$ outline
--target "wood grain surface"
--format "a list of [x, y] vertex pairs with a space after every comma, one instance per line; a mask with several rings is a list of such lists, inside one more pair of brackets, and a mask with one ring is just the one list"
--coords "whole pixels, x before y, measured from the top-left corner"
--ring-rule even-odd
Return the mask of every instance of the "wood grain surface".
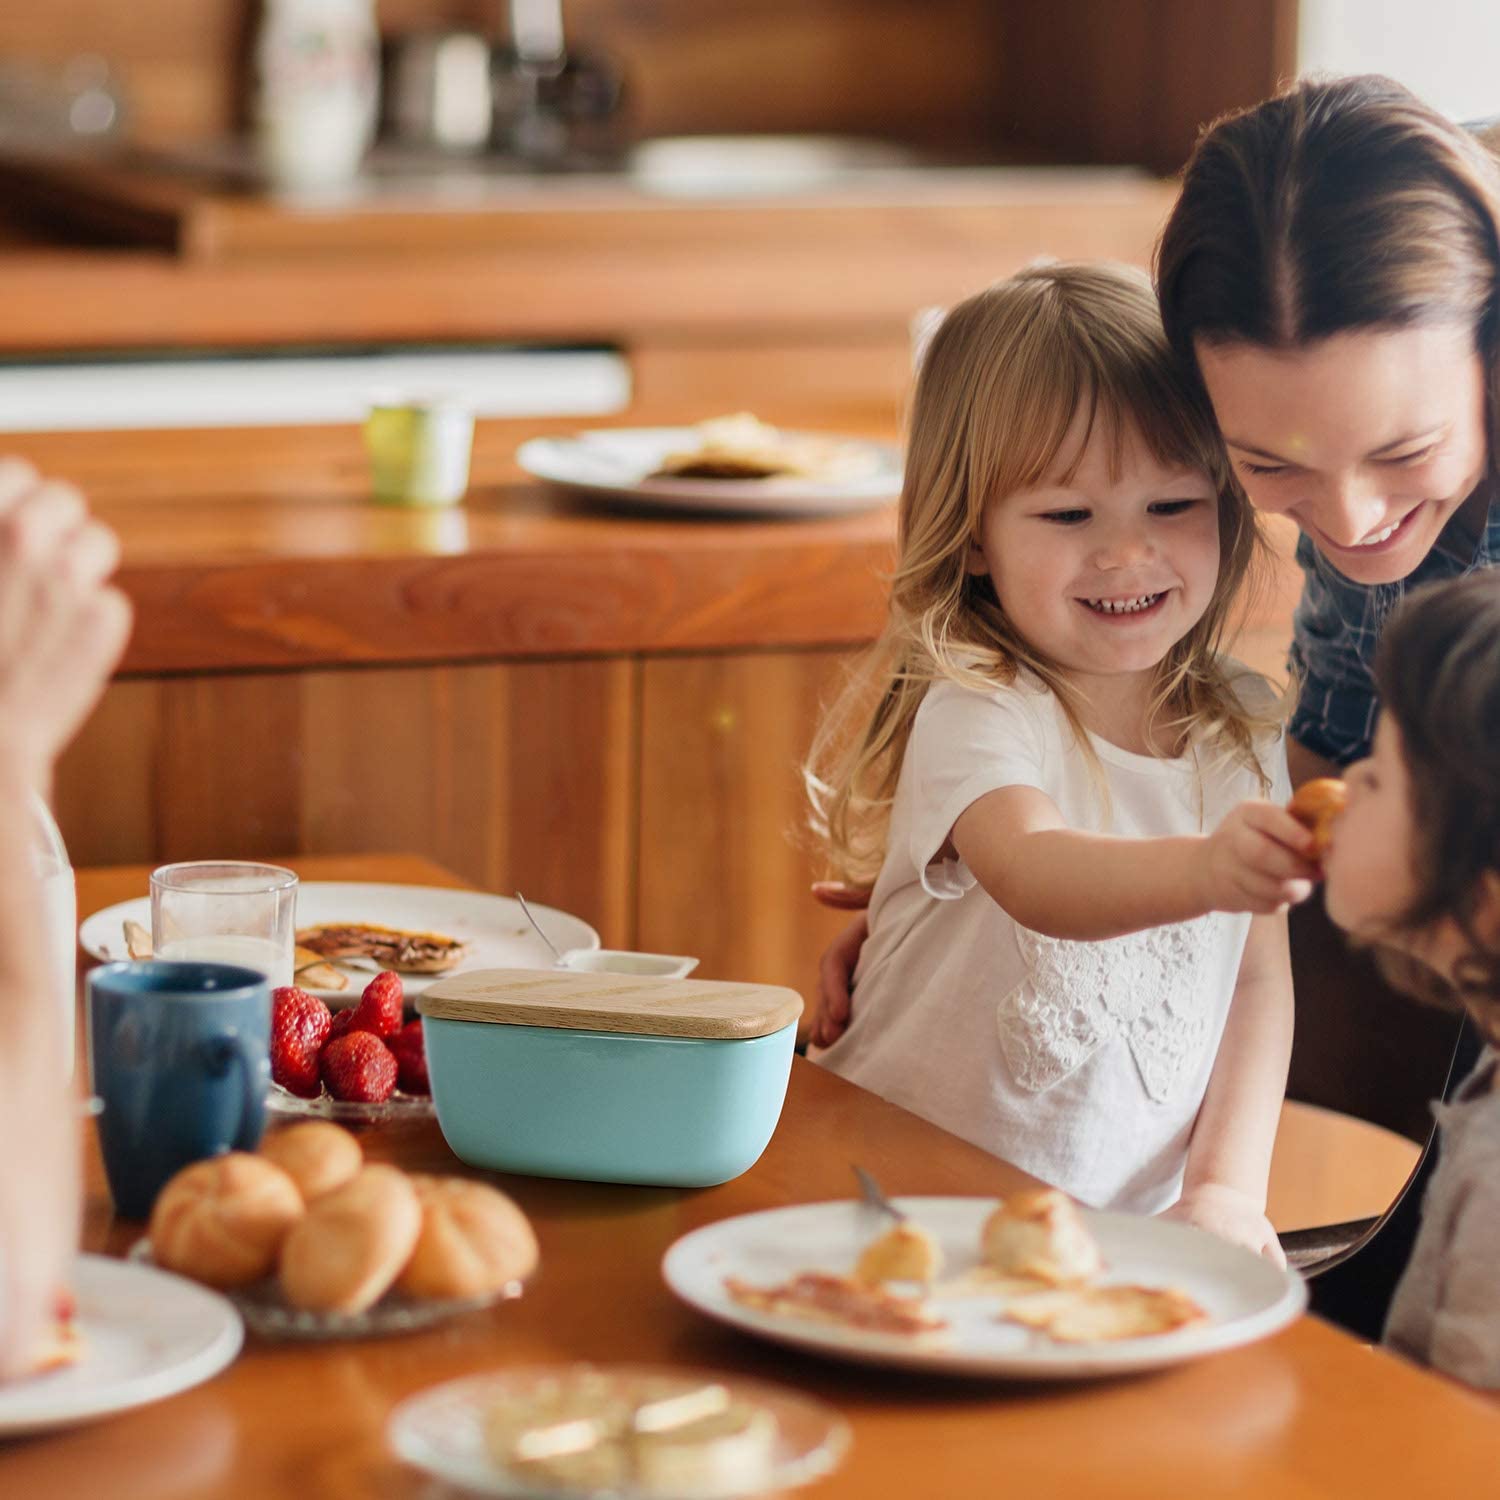
[[[659, 1279], [661, 1253], [685, 1231], [738, 1213], [854, 1195], [849, 1162], [865, 1164], [891, 1193], [1003, 1195], [1028, 1181], [1011, 1167], [810, 1065], [797, 1063], [779, 1130], [761, 1161], [736, 1181], [699, 1193], [498, 1177], [537, 1224], [543, 1268], [522, 1299], [420, 1335], [350, 1344], [288, 1345], [251, 1340], [235, 1365], [207, 1385], [132, 1415], [0, 1448], [0, 1493], [20, 1495], [239, 1499], [273, 1494], [430, 1500], [447, 1493], [401, 1465], [384, 1444], [384, 1425], [395, 1401], [443, 1380], [522, 1363], [643, 1361], [771, 1378], [833, 1403], [852, 1423], [855, 1441], [844, 1467], [806, 1493], [874, 1500], [973, 1494], [980, 1489], [1147, 1500], [1173, 1495], [1411, 1500], [1414, 1495], [1490, 1492], [1500, 1456], [1495, 1402], [1358, 1342], [1310, 1317], [1265, 1343], [1144, 1378], [1054, 1387], [902, 1376], [805, 1357], [716, 1327], [676, 1302]], [[360, 1133], [368, 1155], [416, 1170], [454, 1172], [458, 1167], [431, 1122], [380, 1126]], [[142, 1226], [113, 1219], [91, 1143], [86, 1248], [121, 1254]], [[83, 874], [80, 909], [84, 913], [134, 892], [142, 870]], [[412, 863], [304, 864], [318, 878], [413, 878]]]
[[476, 1023], [595, 1030], [643, 1035], [723, 1040], [753, 1039], [777, 1031], [797, 1020], [804, 1006], [800, 996], [788, 989], [767, 985], [685, 979], [662, 979], [614, 973], [560, 973], [554, 970], [512, 970], [455, 974], [439, 981], [420, 995], [417, 1007], [423, 1016]]

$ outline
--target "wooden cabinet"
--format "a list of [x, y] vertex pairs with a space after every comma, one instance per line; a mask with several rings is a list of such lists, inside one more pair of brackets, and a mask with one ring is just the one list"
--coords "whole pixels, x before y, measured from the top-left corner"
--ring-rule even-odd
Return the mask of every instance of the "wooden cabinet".
[[429, 855], [484, 888], [516, 890], [584, 915], [613, 946], [632, 942], [637, 664], [627, 659], [413, 668], [206, 675], [117, 682], [59, 768], [56, 807], [71, 856], [77, 865], [334, 852], [407, 851]]
[[837, 680], [845, 656], [833, 650], [679, 657], [621, 657], [380, 669], [198, 675], [117, 682], [59, 768], [58, 815], [75, 864], [159, 863], [178, 859], [401, 851], [428, 855], [486, 889], [527, 895], [575, 912], [597, 926], [606, 945], [696, 954], [703, 974], [789, 984], [811, 998], [818, 955], [842, 919], [817, 907], [807, 895], [815, 861], [804, 840], [800, 769], [823, 698]]

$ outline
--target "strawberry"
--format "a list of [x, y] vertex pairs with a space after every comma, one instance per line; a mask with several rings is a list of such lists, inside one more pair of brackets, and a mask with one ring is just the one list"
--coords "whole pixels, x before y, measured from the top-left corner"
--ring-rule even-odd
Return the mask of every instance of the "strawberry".
[[398, 1086], [408, 1094], [430, 1095], [431, 1091], [425, 1054], [425, 1043], [421, 1019], [414, 1019], [386, 1043], [398, 1061]]
[[398, 1071], [396, 1059], [380, 1038], [363, 1031], [352, 1030], [325, 1046], [320, 1061], [322, 1078], [332, 1096], [340, 1100], [375, 1103], [388, 1099], [395, 1089]]
[[349, 1007], [340, 1010], [333, 1015], [331, 1027], [325, 1042], [333, 1040], [349, 1032], [352, 1028], [352, 1024], [355, 1018], [355, 1008]]
[[373, 978], [365, 988], [349, 1025], [350, 1030], [363, 1030], [383, 1038], [392, 1036], [401, 1030], [404, 1012], [404, 995], [400, 975], [392, 971], [382, 971]]
[[321, 1091], [319, 1072], [319, 1054], [332, 1026], [332, 1017], [328, 1008], [320, 999], [295, 986], [283, 986], [273, 990], [270, 1041], [270, 1058], [273, 1079], [293, 1093], [303, 1097], [316, 1097]]

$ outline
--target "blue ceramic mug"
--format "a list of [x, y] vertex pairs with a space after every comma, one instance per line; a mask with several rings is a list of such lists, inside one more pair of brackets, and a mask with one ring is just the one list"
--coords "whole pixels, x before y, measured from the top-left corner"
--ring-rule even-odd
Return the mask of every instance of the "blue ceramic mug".
[[220, 963], [147, 961], [108, 963], [88, 973], [88, 1043], [92, 1088], [102, 1105], [97, 1123], [105, 1171], [118, 1214], [145, 1219], [160, 1188], [183, 1165], [227, 1151], [254, 1149], [262, 1136], [269, 1075], [270, 998], [267, 978], [255, 970]]

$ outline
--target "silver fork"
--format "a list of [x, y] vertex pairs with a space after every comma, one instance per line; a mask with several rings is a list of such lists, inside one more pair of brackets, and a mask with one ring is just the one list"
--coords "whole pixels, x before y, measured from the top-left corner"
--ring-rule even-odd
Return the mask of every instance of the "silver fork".
[[858, 1165], [851, 1165], [860, 1186], [862, 1200], [865, 1205], [890, 1216], [894, 1221], [901, 1223], [907, 1220], [907, 1214], [898, 1208], [886, 1197], [878, 1183], [869, 1171]]

